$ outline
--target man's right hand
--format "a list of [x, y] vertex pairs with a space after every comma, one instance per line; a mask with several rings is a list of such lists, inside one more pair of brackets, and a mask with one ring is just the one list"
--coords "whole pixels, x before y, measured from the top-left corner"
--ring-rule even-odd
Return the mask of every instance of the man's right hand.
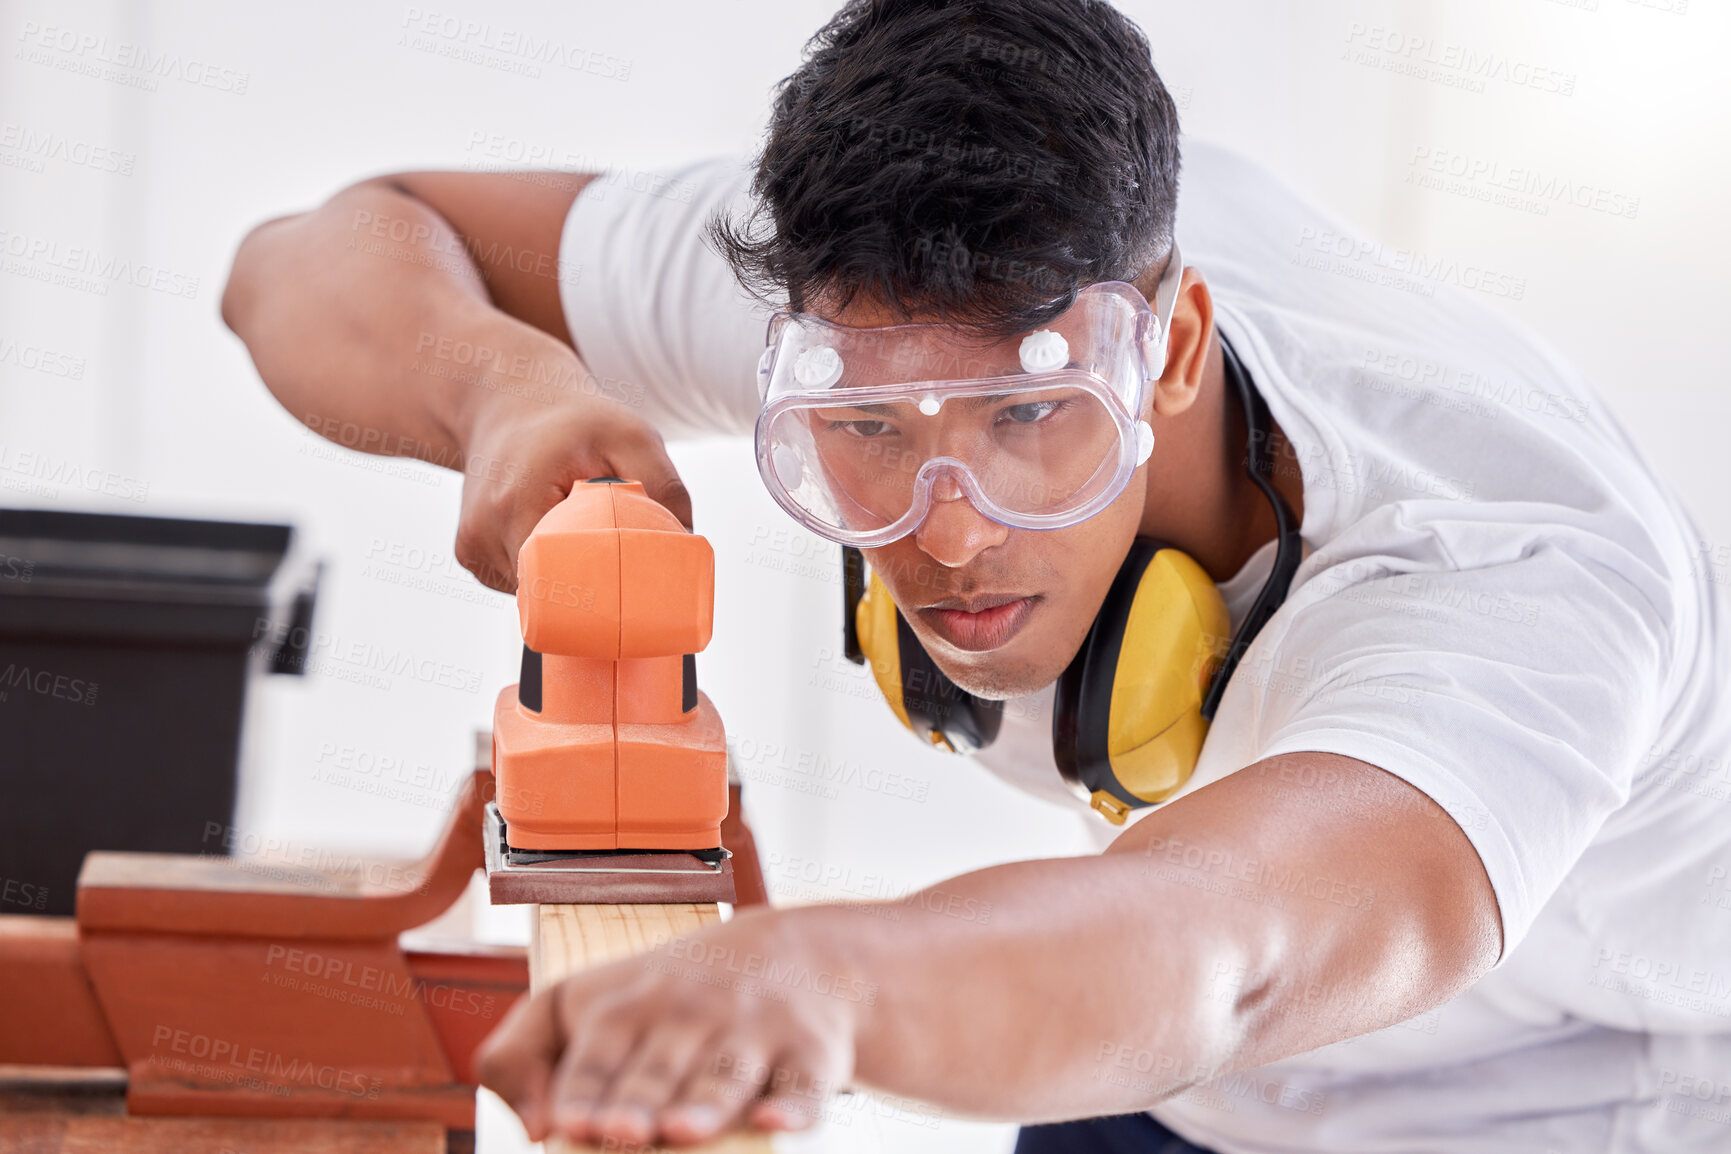
[[[515, 592], [518, 551], [536, 523], [576, 485], [592, 477], [611, 476], [642, 482], [645, 492], [668, 508], [689, 530], [692, 526], [691, 500], [656, 431], [622, 404], [598, 395], [576, 395], [550, 404], [538, 400], [500, 397], [474, 416], [465, 448], [465, 479], [455, 547], [455, 558], [487, 586], [505, 592]], [[594, 380], [571, 355], [584, 380]]]
[[265, 383], [289, 411], [320, 432], [358, 427], [367, 433], [362, 450], [415, 457], [464, 469], [465, 482], [454, 555], [483, 582], [506, 593], [515, 590], [517, 552], [534, 525], [579, 482], [608, 474], [637, 481], [690, 528], [691, 503], [659, 435], [641, 416], [603, 391], [575, 348], [563, 313], [558, 253], [564, 219], [589, 175], [435, 172], [402, 174], [358, 183], [310, 212], [265, 223], [244, 241], [223, 298], [223, 317], [245, 342]]

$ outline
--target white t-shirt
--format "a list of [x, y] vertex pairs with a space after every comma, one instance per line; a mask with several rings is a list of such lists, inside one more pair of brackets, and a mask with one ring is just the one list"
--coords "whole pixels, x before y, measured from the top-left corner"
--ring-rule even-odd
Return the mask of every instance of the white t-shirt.
[[[1455, 1000], [1408, 1023], [1194, 1088], [1153, 1111], [1170, 1128], [1221, 1153], [1731, 1151], [1731, 703], [1723, 702], [1731, 660], [1726, 600], [1686, 515], [1576, 372], [1477, 298], [1518, 295], [1524, 285], [1480, 268], [1389, 248], [1357, 236], [1241, 157], [1188, 140], [1177, 231], [1188, 262], [1207, 276], [1223, 331], [1294, 448], [1280, 465], [1302, 473], [1306, 556], [1284, 605], [1252, 645], [1227, 690], [1190, 789], [1281, 752], [1320, 751], [1360, 758], [1404, 779], [1444, 806], [1476, 846], [1500, 905], [1506, 950], [1496, 969]], [[642, 386], [647, 416], [666, 433], [749, 432], [757, 409], [754, 371], [767, 321], [700, 236], [717, 207], [744, 208], [750, 171], [741, 159], [718, 159], [672, 173], [681, 198], [609, 187], [578, 198], [565, 227], [561, 258], [583, 274], [565, 284], [567, 323], [595, 372]], [[1015, 784], [1079, 808], [1058, 778], [1049, 747], [1049, 689], [1006, 711], [1006, 730], [980, 760]], [[1261, 582], [1267, 549], [1228, 585], [1239, 602]], [[1285, 900], [1346, 900], [1296, 881]]]

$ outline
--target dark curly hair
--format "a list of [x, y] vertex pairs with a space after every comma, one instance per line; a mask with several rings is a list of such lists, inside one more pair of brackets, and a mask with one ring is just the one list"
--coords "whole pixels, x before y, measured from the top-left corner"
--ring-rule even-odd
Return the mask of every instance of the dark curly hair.
[[804, 64], [779, 85], [752, 189], [758, 205], [745, 219], [715, 218], [707, 232], [745, 287], [765, 302], [841, 308], [857, 296], [887, 305], [904, 319], [920, 316], [995, 332], [1017, 332], [1047, 322], [1072, 303], [1079, 288], [1101, 280], [1132, 280], [1166, 257], [1171, 245], [1180, 164], [1176, 108], [1153, 66], [1148, 41], [1134, 24], [1103, 0], [851, 0], [806, 46]]

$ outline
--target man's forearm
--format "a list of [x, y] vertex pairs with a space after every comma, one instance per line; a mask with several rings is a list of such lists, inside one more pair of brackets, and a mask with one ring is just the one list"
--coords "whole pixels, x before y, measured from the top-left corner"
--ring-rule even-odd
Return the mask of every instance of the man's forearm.
[[857, 1078], [862, 1084], [968, 1115], [1032, 1121], [1121, 1113], [1143, 1109], [1231, 1058], [1240, 1028], [1232, 994], [1210, 989], [1210, 975], [1258, 967], [1258, 947], [1225, 931], [1201, 891], [1161, 881], [1139, 855], [1110, 855], [1002, 865], [959, 877], [897, 903], [893, 920], [879, 910], [838, 907], [796, 912], [837, 919], [831, 938], [849, 943], [844, 967], [872, 993], [857, 1045]]
[[[240, 248], [223, 301], [223, 317], [248, 346], [264, 382], [287, 410], [316, 431], [351, 448], [388, 455], [413, 456], [461, 469], [468, 432], [480, 407], [501, 396], [538, 387], [551, 399], [564, 390], [575, 394], [582, 369], [571, 347], [495, 308], [482, 272], [457, 231], [436, 210], [387, 181], [371, 181], [346, 190], [312, 212], [270, 222], [253, 231]], [[556, 253], [541, 256], [556, 278]]]

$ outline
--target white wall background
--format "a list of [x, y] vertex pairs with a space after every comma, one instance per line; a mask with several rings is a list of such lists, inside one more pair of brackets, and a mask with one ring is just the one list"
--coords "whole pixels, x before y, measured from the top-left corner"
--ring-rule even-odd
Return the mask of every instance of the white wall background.
[[[409, 14], [434, 5], [2, 1], [0, 24], [0, 504], [294, 522], [308, 553], [329, 560], [317, 626], [343, 643], [439, 660], [478, 674], [478, 693], [398, 677], [372, 687], [329, 675], [267, 681], [253, 708], [240, 827], [299, 845], [415, 856], [429, 843], [498, 687], [514, 680], [518, 640], [509, 600], [483, 590], [448, 560], [459, 481], [426, 465], [376, 462], [325, 449], [273, 403], [216, 312], [228, 262], [241, 235], [262, 218], [309, 207], [346, 183], [380, 171], [486, 163], [475, 141], [499, 134], [557, 165], [646, 167], [755, 145], [772, 83], [795, 67], [801, 42], [831, 13], [833, 0], [687, 0], [653, 3], [439, 0], [438, 12], [583, 45], [631, 63], [626, 81], [544, 66], [536, 77], [418, 50], [403, 40]], [[1689, 504], [1708, 543], [1731, 541], [1721, 433], [1731, 412], [1721, 355], [1731, 302], [1731, 226], [1721, 204], [1731, 176], [1728, 6], [1706, 0], [1125, 0], [1148, 34], [1188, 131], [1236, 145], [1388, 245], [1480, 262], [1526, 281], [1523, 299], [1498, 301], [1581, 366]], [[1055, 810], [1011, 793], [968, 764], [925, 752], [900, 733], [861, 673], [835, 663], [839, 591], [831, 547], [794, 533], [759, 489], [746, 443], [724, 440], [675, 446], [719, 562], [716, 640], [700, 661], [701, 679], [746, 753], [750, 807], [775, 888], [786, 899], [898, 891], [997, 860], [1081, 850], [1081, 828]], [[1414, 158], [1446, 153], [1598, 188], [1635, 211], [1623, 217], [1565, 202], [1512, 207], [1413, 183]], [[947, 1121], [938, 1131], [855, 1115], [808, 1149], [1007, 1150], [1009, 1129]], [[1385, 68], [1393, 38], [1419, 39], [1419, 56], [1498, 55], [1527, 85], [1492, 78], [1478, 89]], [[182, 296], [125, 281], [51, 285], [44, 249], [153, 266]], [[862, 787], [868, 768], [906, 775], [914, 798]], [[488, 1113], [483, 1148], [512, 1149], [508, 1123]], [[172, 61], [165, 71], [128, 64], [127, 45]]]

